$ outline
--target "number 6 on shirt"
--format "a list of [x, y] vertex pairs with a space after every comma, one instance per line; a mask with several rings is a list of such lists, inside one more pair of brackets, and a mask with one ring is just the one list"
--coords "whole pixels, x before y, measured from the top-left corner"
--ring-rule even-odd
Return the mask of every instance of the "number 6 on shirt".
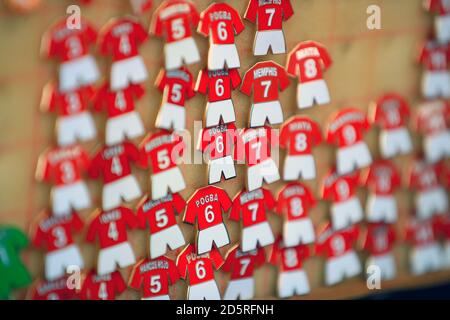
[[221, 188], [213, 186], [208, 186], [197, 190], [187, 202], [187, 206], [183, 221], [190, 224], [194, 224], [197, 218], [198, 230], [197, 242], [198, 254], [202, 254], [211, 251], [214, 243], [217, 248], [222, 247], [230, 243], [228, 232], [222, 218], [222, 209], [225, 213], [231, 207], [232, 203], [227, 193]]

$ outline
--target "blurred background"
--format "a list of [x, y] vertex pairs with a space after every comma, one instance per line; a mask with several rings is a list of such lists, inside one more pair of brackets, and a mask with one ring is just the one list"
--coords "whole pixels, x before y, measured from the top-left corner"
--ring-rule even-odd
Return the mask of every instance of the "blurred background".
[[[388, 91], [397, 92], [405, 97], [413, 111], [421, 101], [420, 86], [421, 66], [416, 62], [420, 47], [432, 26], [432, 16], [424, 10], [420, 0], [293, 0], [294, 16], [283, 25], [288, 52], [300, 41], [311, 40], [319, 41], [328, 49], [334, 64], [325, 74], [332, 99], [331, 105], [316, 107], [299, 112], [296, 106], [296, 79], [281, 96], [285, 119], [294, 114], [305, 114], [319, 123], [324, 133], [327, 120], [335, 111], [350, 106], [367, 111], [370, 103]], [[55, 143], [55, 117], [40, 112], [39, 107], [43, 87], [47, 82], [57, 79], [57, 64], [40, 57], [41, 37], [50, 25], [66, 16], [66, 8], [71, 4], [80, 4], [82, 16], [88, 19], [99, 29], [112, 17], [134, 14], [128, 0], [94, 0], [88, 5], [72, 0], [42, 0], [38, 7], [27, 13], [12, 12], [2, 0], [0, 4], [0, 101], [1, 105], [0, 128], [0, 225], [13, 225], [28, 233], [38, 214], [50, 204], [50, 185], [35, 182], [34, 176], [39, 155]], [[415, 277], [410, 274], [408, 259], [410, 248], [402, 239], [407, 221], [413, 213], [414, 192], [406, 186], [408, 167], [414, 155], [396, 157], [393, 161], [401, 171], [403, 186], [396, 194], [400, 215], [396, 228], [399, 238], [394, 250], [399, 275], [394, 280], [381, 283], [383, 291], [417, 288], [444, 284], [450, 280], [450, 271], [442, 271]], [[163, 40], [151, 37], [140, 49], [149, 71], [149, 80], [145, 85], [147, 93], [136, 105], [148, 132], [155, 131], [155, 118], [161, 102], [161, 94], [153, 85], [159, 71], [163, 66]], [[360, 298], [380, 291], [366, 289], [365, 274], [331, 288], [323, 286], [323, 258], [314, 257], [305, 262], [312, 289], [311, 294], [300, 298], [319, 299]], [[286, 55], [254, 57], [252, 51], [255, 26], [245, 20], [246, 29], [236, 39], [241, 61], [240, 76], [256, 62], [271, 59], [282, 65], [286, 64]], [[314, 151], [318, 168], [318, 179], [306, 183], [319, 200], [319, 182], [334, 163], [336, 148], [323, 144]], [[267, 264], [256, 271], [256, 298], [275, 298], [277, 268]], [[182, 196], [186, 199], [198, 188], [207, 184], [206, 165], [183, 165], [182, 170], [188, 185]], [[30, 246], [23, 253], [23, 260], [35, 280], [43, 277], [43, 252]], [[194, 135], [193, 121], [202, 119], [206, 101], [204, 96], [198, 95], [187, 102], [188, 128]], [[249, 115], [250, 99], [236, 90], [233, 94], [238, 128], [246, 126]], [[129, 233], [135, 254], [141, 258], [146, 256], [147, 231], [133, 231]], [[368, 6], [374, 4], [381, 7], [382, 26], [380, 30], [368, 30], [366, 23]], [[244, 168], [240, 165], [237, 178], [220, 184], [232, 198], [244, 185]], [[84, 232], [77, 236], [88, 269], [94, 265], [98, 248], [84, 243]], [[329, 218], [329, 202], [320, 201], [310, 214], [316, 227]], [[188, 68], [195, 77], [205, 64], [208, 45], [208, 40], [196, 34], [195, 38], [203, 61]], [[372, 128], [365, 138], [375, 159], [379, 157], [378, 129]], [[83, 145], [92, 153], [103, 138], [105, 116], [95, 114], [95, 120], [100, 134], [97, 141]], [[154, 0], [152, 10], [136, 16], [147, 31], [154, 11], [162, 1]], [[149, 191], [148, 172], [135, 168], [134, 172], [144, 190]], [[239, 225], [225, 218], [233, 244], [239, 240]], [[101, 195], [99, 181], [88, 181], [96, 205]], [[172, 297], [185, 298], [185, 284], [180, 282], [173, 288]], [[218, 271], [216, 277], [220, 290], [225, 290], [229, 275]], [[248, 1], [227, 1], [243, 16]], [[270, 222], [274, 231], [281, 232], [281, 219], [269, 213]], [[104, 76], [108, 74], [109, 62], [104, 58], [95, 56]], [[194, 228], [183, 224], [182, 229], [187, 240], [194, 241]], [[411, 130], [415, 152], [421, 151], [421, 137]], [[140, 294], [128, 289], [119, 299], [136, 299]], [[26, 297], [26, 288], [13, 291], [13, 298], [22, 299]], [[195, 0], [198, 11], [204, 10], [211, 1]], [[357, 192], [364, 205], [368, 193], [362, 188]], [[94, 208], [79, 213], [86, 222]], [[280, 182], [268, 187], [275, 193], [284, 185]], [[120, 271], [127, 281], [130, 270], [125, 269]], [[359, 249], [362, 262], [368, 255]], [[136, 202], [127, 204], [135, 209]], [[444, 290], [449, 298], [448, 287]]]

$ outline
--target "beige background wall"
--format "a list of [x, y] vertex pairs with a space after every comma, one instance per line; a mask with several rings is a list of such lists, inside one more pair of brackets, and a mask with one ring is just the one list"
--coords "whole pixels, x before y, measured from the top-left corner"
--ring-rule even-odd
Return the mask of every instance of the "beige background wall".
[[[432, 21], [421, 8], [419, 0], [291, 0], [296, 14], [283, 26], [289, 51], [301, 40], [314, 40], [321, 42], [328, 48], [334, 63], [325, 76], [330, 88], [333, 103], [300, 112], [319, 122], [324, 130], [326, 119], [335, 111], [351, 105], [366, 111], [371, 100], [390, 90], [403, 94], [414, 109], [418, 102], [420, 68], [415, 62], [417, 49]], [[15, 16], [0, 7], [0, 102], [1, 106], [0, 132], [0, 223], [14, 224], [27, 230], [41, 208], [49, 204], [49, 186], [35, 183], [33, 176], [38, 155], [51, 144], [54, 136], [54, 118], [40, 113], [38, 108], [41, 91], [45, 83], [56, 75], [54, 65], [39, 58], [40, 37], [51, 23], [65, 15], [65, 8], [71, 1], [47, 0], [40, 10], [28, 16]], [[156, 114], [160, 104], [161, 95], [152, 85], [162, 64], [162, 40], [151, 38], [141, 49], [150, 73], [150, 80], [146, 85], [148, 92], [137, 106], [149, 131], [153, 131]], [[327, 298], [352, 297], [369, 293], [363, 279], [354, 279], [332, 288], [322, 287], [322, 259], [312, 257], [306, 265], [313, 292], [306, 298]], [[399, 243], [396, 252], [400, 274], [397, 280], [383, 283], [383, 288], [413, 286], [450, 279], [450, 274], [443, 272], [414, 279], [408, 275], [407, 248]], [[111, 17], [131, 11], [126, 0], [94, 0], [94, 4], [83, 8], [82, 13], [99, 28]], [[272, 59], [284, 66], [287, 55], [256, 58], [251, 55], [255, 26], [245, 21], [246, 30], [236, 38], [241, 60], [241, 75], [258, 60]], [[257, 271], [257, 298], [275, 297], [276, 268], [268, 265]], [[202, 165], [184, 165], [183, 170], [188, 187], [182, 194], [187, 199], [195, 189], [206, 184], [206, 167]], [[318, 183], [334, 160], [334, 147], [323, 145], [315, 150], [318, 167], [318, 179], [308, 184], [317, 196]], [[237, 114], [237, 126], [242, 127], [247, 123], [250, 103], [249, 98], [235, 90], [233, 97]], [[202, 119], [206, 99], [199, 95], [187, 102], [189, 131], [193, 132], [193, 121]], [[402, 232], [411, 208], [412, 193], [404, 188], [397, 194], [401, 213], [397, 231]], [[382, 30], [371, 31], [366, 28], [366, 9], [371, 3], [382, 7]], [[286, 118], [298, 112], [295, 103], [295, 80], [280, 97]], [[24, 259], [35, 277], [41, 276], [43, 271], [42, 254], [31, 249], [24, 253]], [[133, 230], [130, 234], [137, 256], [144, 257], [146, 250], [147, 232]], [[244, 169], [240, 165], [237, 178], [220, 184], [233, 197], [243, 186]], [[316, 227], [327, 218], [328, 203], [321, 201], [311, 213]], [[195, 36], [202, 55], [202, 62], [189, 68], [195, 76], [205, 62], [208, 41], [200, 36]], [[374, 157], [378, 157], [377, 130], [373, 128], [366, 138]], [[93, 266], [97, 249], [82, 244], [83, 253], [88, 265]], [[233, 243], [239, 240], [239, 225], [226, 219]], [[135, 172], [144, 190], [148, 189], [148, 174], [136, 168]], [[404, 179], [409, 157], [399, 157], [394, 161], [402, 170]], [[185, 283], [179, 282], [174, 289], [174, 295], [179, 298], [185, 295]], [[243, 15], [247, 1], [228, 1]], [[226, 288], [227, 276], [218, 271], [217, 278], [221, 291]], [[270, 214], [272, 228], [278, 232], [281, 225], [281, 219]], [[98, 182], [90, 182], [92, 193], [98, 202], [100, 195]], [[194, 240], [192, 226], [182, 226], [186, 239]], [[198, 0], [196, 4], [200, 11], [206, 8], [210, 1]], [[150, 13], [140, 18], [146, 29], [150, 22]], [[120, 298], [138, 297], [134, 291], [127, 291]], [[283, 186], [282, 182], [269, 186], [274, 193]], [[97, 59], [106, 75], [107, 66], [101, 58]], [[97, 116], [99, 128], [104, 129], [104, 118]], [[362, 188], [358, 194], [364, 202], [367, 194]], [[82, 217], [87, 218], [92, 210], [81, 212]], [[415, 145], [417, 150], [421, 143], [415, 135]], [[96, 143], [85, 145], [91, 152]], [[23, 297], [23, 290], [16, 293], [17, 298]], [[124, 277], [128, 278], [129, 270], [123, 270]], [[162, 1], [154, 0], [154, 9]]]

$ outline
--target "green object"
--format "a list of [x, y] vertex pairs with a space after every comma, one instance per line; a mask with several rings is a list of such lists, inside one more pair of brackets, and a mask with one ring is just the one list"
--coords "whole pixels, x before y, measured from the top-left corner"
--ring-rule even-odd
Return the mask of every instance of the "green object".
[[18, 228], [7, 226], [0, 226], [0, 299], [4, 300], [9, 298], [10, 292], [12, 289], [24, 287], [31, 283], [31, 276], [21, 260], [20, 255], [20, 251], [28, 246], [29, 241], [26, 235]]

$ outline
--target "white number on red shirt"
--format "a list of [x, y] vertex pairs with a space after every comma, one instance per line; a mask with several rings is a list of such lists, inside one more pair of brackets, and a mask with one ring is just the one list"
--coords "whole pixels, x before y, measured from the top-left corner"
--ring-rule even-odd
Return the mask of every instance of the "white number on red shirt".
[[379, 176], [378, 179], [378, 185], [380, 189], [380, 191], [385, 192], [386, 192], [390, 189], [391, 185], [391, 179], [387, 176]]
[[119, 48], [119, 50], [121, 53], [126, 55], [130, 53], [131, 51], [131, 46], [128, 35], [125, 34], [120, 37]]
[[241, 259], [240, 262], [241, 266], [240, 271], [240, 275], [243, 276], [247, 270], [249, 265], [251, 261], [250, 259]]
[[67, 243], [67, 239], [65, 231], [63, 227], [59, 226], [57, 226], [52, 230], [52, 234], [55, 238], [54, 245], [59, 248], [65, 247]]
[[108, 237], [113, 240], [116, 241], [117, 241], [118, 237], [118, 233], [117, 226], [115, 221], [113, 221], [109, 223], [108, 230]]
[[75, 177], [75, 172], [73, 164], [69, 161], [66, 161], [61, 163], [61, 168], [60, 166], [62, 173], [62, 180], [64, 183], [68, 183], [73, 181]]
[[348, 198], [350, 194], [350, 189], [348, 184], [345, 180], [341, 180], [337, 182], [337, 191], [341, 198], [344, 199]]
[[251, 212], [251, 219], [252, 221], [256, 221], [257, 214], [259, 206], [259, 204], [257, 203], [253, 203], [255, 204], [250, 204], [248, 207]]
[[218, 136], [215, 141], [216, 143], [216, 148], [217, 152], [222, 153], [224, 150], [223, 136]]
[[82, 50], [82, 46], [81, 43], [77, 37], [72, 37], [74, 38], [70, 38], [67, 40], [69, 55], [71, 57], [77, 57], [81, 54]]
[[377, 236], [375, 240], [375, 245], [376, 249], [380, 251], [386, 249], [388, 245], [387, 240], [388, 239], [384, 236]]
[[265, 13], [269, 15], [268, 22], [267, 21], [267, 26], [271, 27], [270, 26], [272, 25], [272, 21], [275, 13], [275, 8], [269, 8], [265, 10]]
[[295, 137], [295, 147], [296, 151], [300, 151], [301, 152], [307, 149], [307, 138], [305, 133], [298, 133]]
[[98, 297], [102, 300], [106, 300], [108, 299], [108, 295], [106, 283], [102, 282], [99, 287]]
[[118, 157], [114, 157], [112, 158], [111, 169], [111, 173], [116, 174], [114, 175], [120, 176], [122, 174], [123, 170], [122, 166]]
[[71, 113], [74, 113], [80, 110], [81, 105], [80, 100], [78, 95], [74, 93], [68, 93], [66, 97], [66, 101], [68, 105], [70, 114]]
[[162, 287], [160, 279], [161, 278], [160, 275], [155, 275], [150, 278], [150, 290], [152, 293], [156, 293], [160, 292], [160, 291]]
[[214, 219], [215, 215], [214, 214], [212, 205], [207, 205], [209, 206], [206, 206], [204, 214], [205, 214], [205, 218], [208, 223], [211, 223]]
[[337, 235], [332, 239], [331, 244], [332, 247], [335, 252], [336, 255], [340, 255], [344, 252], [345, 248], [345, 241], [341, 235]]
[[125, 110], [126, 106], [126, 101], [124, 96], [124, 92], [122, 91], [117, 91], [115, 99], [115, 106], [118, 110], [123, 111]]
[[343, 136], [347, 144], [351, 144], [355, 142], [356, 140], [356, 132], [353, 126], [351, 125], [346, 125], [343, 129]]
[[195, 267], [197, 278], [201, 280], [201, 279], [205, 278], [206, 274], [206, 270], [204, 266], [204, 261], [199, 260], [196, 264]]
[[298, 260], [296, 250], [294, 249], [286, 249], [285, 252], [285, 262], [286, 266], [290, 268], [295, 266], [298, 264]]
[[262, 143], [259, 141], [254, 143], [251, 146], [251, 148], [256, 150], [255, 156], [257, 161], [258, 160], [261, 158], [261, 151]]
[[315, 60], [313, 59], [308, 59], [304, 61], [305, 74], [307, 78], [312, 78], [316, 77], [318, 72]]
[[292, 216], [297, 217], [302, 215], [304, 211], [302, 200], [299, 198], [292, 198], [290, 202]]
[[171, 100], [175, 102], [180, 102], [182, 95], [182, 88], [183, 88], [181, 84], [175, 83], [172, 88], [171, 96]]
[[263, 95], [265, 99], [266, 98], [268, 97], [268, 94], [272, 81], [268, 80], [264, 81], [261, 81], [261, 85], [264, 87], [264, 91]]
[[183, 38], [185, 35], [186, 31], [183, 24], [183, 19], [179, 18], [180, 19], [174, 19], [172, 22], [171, 27], [173, 38], [177, 40]]
[[168, 222], [168, 217], [165, 209], [161, 209], [155, 212], [156, 224], [159, 228], [162, 228], [166, 226]]
[[223, 96], [225, 89], [223, 83], [224, 82], [223, 79], [217, 79], [217, 81], [215, 83], [215, 87], [216, 95], [219, 97]]
[[390, 123], [394, 125], [399, 123], [400, 121], [400, 117], [399, 113], [397, 109], [389, 109], [388, 114], [387, 112], [387, 116], [388, 118]]
[[218, 34], [218, 38], [222, 41], [226, 40], [228, 36], [228, 34], [226, 28], [226, 23], [223, 21], [222, 21], [218, 23], [217, 28]]
[[165, 150], [162, 150], [157, 153], [158, 165], [160, 169], [164, 169], [168, 168], [170, 164], [170, 160], [167, 149], [163, 149]]

